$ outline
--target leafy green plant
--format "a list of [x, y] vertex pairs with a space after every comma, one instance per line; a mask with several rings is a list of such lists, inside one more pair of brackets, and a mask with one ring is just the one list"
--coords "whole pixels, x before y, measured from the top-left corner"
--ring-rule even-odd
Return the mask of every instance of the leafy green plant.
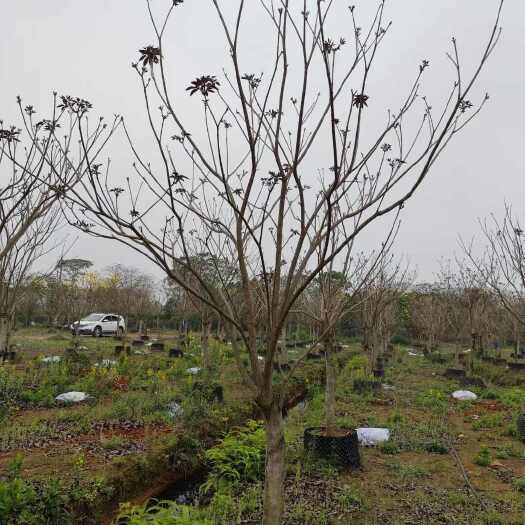
[[473, 430], [477, 430], [488, 429], [496, 428], [501, 426], [503, 421], [503, 415], [498, 413], [494, 414], [490, 414], [481, 416], [481, 417], [473, 422], [472, 426]]
[[447, 454], [448, 452], [448, 447], [446, 446], [442, 443], [437, 440], [434, 440], [424, 445], [424, 449], [428, 452], [430, 453], [441, 454]]
[[448, 405], [448, 396], [440, 390], [434, 389], [430, 389], [422, 393], [417, 396], [417, 402], [421, 407], [425, 408], [441, 410], [445, 409]]
[[212, 521], [206, 517], [205, 512], [201, 510], [186, 506], [180, 505], [172, 501], [160, 501], [153, 505], [146, 504], [137, 506], [133, 506], [129, 503], [122, 505], [116, 523], [120, 523], [124, 522], [128, 525], [214, 525]]
[[525, 493], [525, 478], [518, 478], [520, 479], [516, 479], [513, 484], [515, 489], [520, 492]]
[[379, 449], [383, 454], [390, 455], [394, 455], [400, 453], [400, 449], [398, 445], [393, 441], [386, 441], [380, 444]]
[[479, 452], [475, 457], [474, 459], [474, 463], [480, 466], [487, 467], [491, 464], [492, 460], [491, 454], [488, 448], [486, 447], [482, 447]]
[[229, 432], [220, 443], [206, 452], [206, 458], [212, 468], [207, 481], [203, 486], [204, 491], [216, 490], [225, 485], [236, 486], [242, 483], [259, 481], [263, 473], [265, 452], [265, 432], [261, 422], [251, 421], [245, 427]]
[[338, 491], [335, 497], [336, 501], [346, 510], [351, 509], [358, 509], [364, 507], [364, 499], [362, 495], [358, 489], [347, 484], [344, 484]]

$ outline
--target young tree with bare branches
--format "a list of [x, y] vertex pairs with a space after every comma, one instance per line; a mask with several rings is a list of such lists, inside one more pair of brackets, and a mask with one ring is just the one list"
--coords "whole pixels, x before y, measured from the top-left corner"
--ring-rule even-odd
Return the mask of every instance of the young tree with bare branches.
[[499, 220], [493, 215], [490, 219], [482, 222], [481, 227], [485, 243], [485, 250], [481, 255], [477, 255], [473, 243], [467, 244], [462, 241], [462, 246], [470, 261], [482, 280], [487, 283], [498, 296], [503, 306], [514, 318], [517, 323], [525, 328], [525, 234], [519, 219], [510, 206], [506, 205], [503, 219]]
[[[307, 287], [332, 265], [335, 272], [348, 245], [370, 225], [390, 215], [396, 218], [449, 144], [481, 110], [488, 97], [473, 109], [474, 85], [498, 42], [500, 9], [478, 63], [470, 78], [461, 70], [459, 50], [455, 39], [450, 53], [454, 74], [453, 83], [445, 83], [446, 103], [438, 110], [421, 94], [421, 85], [429, 60], [417, 64], [413, 80], [406, 80], [407, 94], [395, 111], [386, 110], [384, 125], [374, 130], [367, 111], [373, 101], [368, 94], [370, 75], [390, 28], [382, 0], [365, 30], [354, 7], [320, 0], [239, 2], [210, 1], [229, 64], [221, 80], [209, 72], [187, 83], [188, 102], [173, 94], [167, 63], [176, 52], [165, 44], [170, 20], [184, 8], [183, 1], [171, 1], [166, 15], [158, 20], [147, 2], [156, 42], [143, 48], [134, 67], [144, 96], [147, 118], [159, 157], [153, 161], [141, 152], [124, 120], [120, 121], [135, 159], [132, 173], [123, 180], [109, 174], [109, 162], [104, 173], [91, 159], [93, 151], [83, 116], [75, 105], [69, 105], [85, 155], [86, 176], [76, 187], [67, 187], [69, 221], [91, 234], [114, 239], [137, 250], [164, 271], [168, 277], [218, 314], [231, 334], [239, 367], [265, 419], [267, 444], [264, 505], [264, 525], [282, 523], [285, 456], [283, 410], [287, 403], [289, 375], [273, 376], [279, 340], [291, 311]], [[204, 252], [218, 260], [226, 257], [239, 273], [238, 293], [232, 295], [226, 285], [211, 288], [193, 263], [195, 255]], [[264, 75], [253, 73], [257, 65], [244, 63], [244, 19], [258, 16], [267, 34], [265, 52], [272, 64]], [[202, 126], [189, 126], [182, 108], [195, 99], [195, 111], [202, 111]], [[332, 35], [330, 20], [348, 18], [349, 35]], [[258, 338], [260, 317], [265, 318], [265, 361], [258, 359]], [[346, 225], [346, 233], [333, 242], [334, 234]], [[240, 354], [248, 355], [248, 368], [244, 365]], [[362, 217], [357, 227], [353, 227], [356, 216]]]

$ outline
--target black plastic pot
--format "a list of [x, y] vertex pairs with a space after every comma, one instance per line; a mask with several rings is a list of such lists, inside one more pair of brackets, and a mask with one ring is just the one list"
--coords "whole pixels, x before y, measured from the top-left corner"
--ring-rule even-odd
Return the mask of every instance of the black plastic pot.
[[327, 436], [324, 428], [320, 427], [318, 428], [307, 428], [304, 432], [304, 447], [305, 453], [328, 461], [335, 466], [347, 468], [358, 468], [361, 464], [360, 460], [358, 436], [355, 430], [340, 431], [340, 436]]
[[446, 378], [453, 379], [458, 379], [465, 378], [466, 376], [466, 371], [463, 369], [449, 368], [445, 371], [444, 375]]
[[354, 379], [352, 387], [353, 391], [360, 394], [363, 394], [371, 392], [376, 392], [380, 390], [381, 386], [381, 382], [376, 380], [368, 379], [363, 379], [357, 378], [359, 379]]
[[525, 442], [525, 414], [520, 414], [519, 416], [518, 414], [516, 425], [517, 423], [517, 433], [518, 437], [521, 441]]
[[208, 401], [211, 402], [222, 403], [224, 400], [224, 390], [222, 385], [212, 384], [210, 385], [199, 381], [193, 384], [193, 391], [198, 392]]
[[128, 355], [132, 354], [131, 353], [131, 349], [129, 346], [121, 345], [116, 345], [114, 350], [114, 354], [117, 356], [119, 356], [125, 353]]
[[7, 351], [2, 354], [2, 360], [3, 362], [8, 361], [15, 361], [17, 353], [15, 352], [17, 351]]
[[385, 372], [383, 368], [376, 368], [373, 370], [373, 374], [375, 378], [383, 378], [385, 374]]
[[150, 344], [150, 347], [152, 351], [163, 352], [164, 350], [164, 343], [157, 342]]
[[140, 339], [136, 340], [133, 340], [131, 344], [132, 344], [132, 347], [140, 347], [144, 346], [144, 341]]
[[169, 352], [169, 357], [176, 358], [183, 358], [184, 356], [184, 352], [181, 350], [176, 348], [172, 348]]
[[510, 369], [519, 370], [525, 370], [525, 363], [509, 362], [508, 361], [508, 366]]
[[308, 360], [318, 360], [322, 358], [324, 356], [320, 353], [310, 352], [308, 352], [306, 358]]
[[465, 377], [460, 380], [462, 386], [470, 386], [474, 387], [485, 388], [486, 384], [484, 380], [480, 377], [475, 376], [471, 376], [469, 377]]
[[289, 371], [291, 367], [290, 368], [290, 364], [286, 363], [282, 363], [274, 362], [273, 365], [274, 370], [278, 371], [282, 370], [283, 371]]

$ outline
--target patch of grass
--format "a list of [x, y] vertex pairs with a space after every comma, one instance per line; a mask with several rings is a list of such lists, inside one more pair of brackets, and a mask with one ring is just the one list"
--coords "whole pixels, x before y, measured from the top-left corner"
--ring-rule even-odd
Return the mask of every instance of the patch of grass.
[[401, 451], [398, 445], [394, 442], [389, 440], [384, 442], [380, 444], [379, 449], [383, 454], [390, 455], [394, 455], [400, 453]]
[[504, 523], [502, 515], [498, 512], [494, 510], [488, 510], [490, 511], [485, 511], [480, 514], [480, 520], [482, 525], [501, 525]]
[[364, 502], [364, 498], [359, 489], [351, 486], [351, 485], [346, 484], [340, 487], [335, 496], [336, 501], [346, 510], [351, 509], [361, 509], [365, 506]]
[[484, 415], [479, 418], [472, 423], [472, 428], [477, 431], [497, 428], [502, 426], [503, 420], [503, 414], [499, 413], [491, 414]]
[[449, 400], [447, 394], [440, 390], [434, 389], [429, 389], [422, 393], [417, 396], [416, 401], [419, 406], [433, 410], [441, 410], [445, 409], [448, 405]]
[[424, 478], [429, 476], [429, 472], [424, 468], [420, 466], [411, 464], [403, 463], [398, 460], [390, 460], [386, 462], [387, 468], [391, 471], [399, 475], [403, 479], [411, 479], [418, 478], [416, 479]]
[[101, 445], [104, 449], [109, 450], [119, 450], [125, 447], [127, 443], [127, 440], [121, 436], [117, 435], [114, 435], [109, 438], [103, 438], [101, 441]]
[[425, 452], [426, 451], [430, 453], [439, 454], [443, 455], [448, 453], [448, 447], [444, 444], [436, 440], [434, 440], [424, 445]]

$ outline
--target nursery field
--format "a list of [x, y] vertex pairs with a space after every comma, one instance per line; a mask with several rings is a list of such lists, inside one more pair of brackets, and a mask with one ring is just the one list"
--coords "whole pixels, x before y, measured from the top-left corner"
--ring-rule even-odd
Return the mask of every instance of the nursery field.
[[[0, 366], [0, 522], [7, 524], [64, 524], [155, 523], [196, 525], [261, 523], [262, 474], [264, 470], [264, 430], [249, 391], [241, 384], [229, 345], [213, 339], [211, 346], [213, 361], [211, 371], [203, 374], [198, 337], [191, 337], [182, 357], [170, 357], [169, 349], [180, 346], [177, 333], [157, 334], [165, 349], [157, 351], [146, 345], [115, 356], [115, 346], [123, 343], [112, 338], [81, 337], [75, 348], [68, 333], [33, 329], [16, 333], [17, 359]], [[427, 357], [415, 349], [397, 345], [385, 365], [385, 378], [375, 380], [364, 373], [367, 361], [358, 342], [348, 342], [337, 356], [336, 418], [338, 428], [380, 427], [390, 429], [390, 439], [375, 447], [360, 447], [361, 467], [344, 471], [303, 452], [303, 430], [324, 425], [324, 359], [305, 360], [290, 387], [307, 392], [287, 414], [286, 524], [523, 524], [525, 512], [525, 446], [518, 436], [516, 421], [525, 403], [525, 370], [506, 367], [502, 357], [511, 362], [510, 349], [497, 359], [469, 360], [467, 378], [446, 378], [446, 369], [458, 369], [452, 348], [444, 347]], [[65, 392], [82, 392], [89, 396], [81, 403], [64, 403], [55, 399]], [[468, 390], [478, 395], [475, 401], [457, 401], [450, 396], [455, 390]], [[147, 502], [150, 497], [171, 498], [156, 505]], [[218, 385], [223, 387], [224, 399], [217, 392]]]

